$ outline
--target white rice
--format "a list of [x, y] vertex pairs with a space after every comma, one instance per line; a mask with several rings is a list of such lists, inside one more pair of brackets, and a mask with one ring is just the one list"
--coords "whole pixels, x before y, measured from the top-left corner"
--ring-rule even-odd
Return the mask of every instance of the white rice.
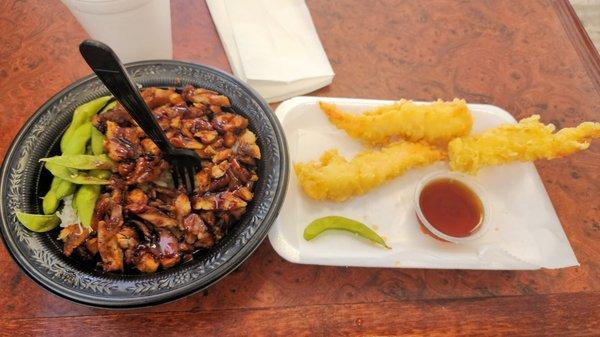
[[66, 227], [72, 224], [77, 224], [81, 225], [81, 222], [74, 209], [72, 205], [73, 195], [69, 195], [63, 199], [63, 208], [59, 211], [56, 212], [57, 216], [61, 219], [60, 227]]

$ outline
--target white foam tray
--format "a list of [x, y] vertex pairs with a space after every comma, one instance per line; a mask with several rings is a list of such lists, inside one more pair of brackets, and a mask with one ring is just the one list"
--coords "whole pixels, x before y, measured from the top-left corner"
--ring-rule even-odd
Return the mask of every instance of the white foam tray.
[[[535, 167], [532, 163], [520, 163], [482, 169], [475, 178], [485, 188], [490, 205], [492, 226], [488, 233], [478, 240], [463, 244], [443, 243], [421, 233], [415, 214], [413, 199], [414, 190], [419, 179], [431, 172], [450, 169], [445, 161], [425, 168], [415, 169], [366, 194], [341, 203], [312, 200], [303, 193], [292, 169], [285, 202], [278, 218], [269, 234], [269, 239], [276, 252], [286, 260], [296, 263], [343, 266], [470, 269], [521, 269], [560, 268], [578, 264]], [[392, 102], [377, 100], [311, 97], [296, 97], [281, 103], [275, 112], [282, 124], [287, 138], [291, 162], [317, 160], [323, 151], [336, 147], [347, 159], [364, 149], [360, 143], [334, 127], [320, 110], [318, 104], [320, 100], [335, 103], [345, 111], [356, 112]], [[329, 231], [309, 242], [302, 238], [303, 229], [314, 219], [329, 215], [341, 215], [364, 222], [377, 231], [393, 249], [387, 250], [342, 231]], [[503, 123], [515, 123], [514, 118], [503, 109], [492, 105], [468, 104], [474, 119], [474, 133]]]

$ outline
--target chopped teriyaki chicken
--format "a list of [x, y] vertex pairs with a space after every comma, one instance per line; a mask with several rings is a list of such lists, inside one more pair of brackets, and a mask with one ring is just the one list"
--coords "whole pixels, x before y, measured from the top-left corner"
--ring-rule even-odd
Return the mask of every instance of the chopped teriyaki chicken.
[[202, 167], [196, 174], [195, 192], [188, 196], [183, 189], [174, 188], [169, 172], [169, 164], [161, 156], [160, 150], [135, 123], [121, 105], [94, 117], [93, 125], [107, 136], [104, 145], [105, 153], [115, 162], [110, 184], [105, 186], [96, 204], [91, 228], [84, 228], [79, 225], [66, 226], [60, 233], [65, 255], [96, 262], [106, 271], [122, 271], [129, 267], [145, 273], [155, 272], [158, 268], [168, 268], [191, 259], [194, 251], [211, 247], [227, 233], [228, 228], [245, 213], [247, 205], [253, 198], [253, 187], [258, 178], [256, 171], [261, 154], [254, 135], [248, 128], [248, 120], [232, 111], [228, 98], [210, 90], [188, 86], [180, 92], [170, 89], [148, 88], [142, 91], [142, 96], [173, 146], [195, 150], [202, 159]]

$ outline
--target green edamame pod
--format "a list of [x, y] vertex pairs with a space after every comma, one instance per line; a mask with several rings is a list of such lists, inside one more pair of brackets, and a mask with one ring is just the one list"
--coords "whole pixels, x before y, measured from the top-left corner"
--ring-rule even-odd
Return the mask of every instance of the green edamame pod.
[[111, 171], [107, 170], [103, 170], [97, 169], [99, 170], [91, 170], [89, 171], [89, 175], [97, 178], [104, 179], [108, 179], [111, 177], [112, 173]]
[[60, 183], [56, 189], [55, 192], [56, 196], [58, 200], [62, 200], [65, 197], [74, 193], [75, 189], [75, 185], [71, 182], [63, 179], [57, 178], [60, 179]]
[[94, 155], [99, 155], [104, 153], [104, 142], [106, 137], [99, 130], [94, 127], [93, 127], [91, 131], [91, 150]]
[[52, 214], [57, 210], [59, 205], [59, 201], [57, 197], [55, 192], [51, 190], [49, 190], [43, 198], [42, 201], [42, 207], [43, 213], [47, 215]]
[[59, 201], [56, 194], [56, 188], [60, 185], [61, 179], [56, 177], [53, 177], [49, 191], [47, 192], [42, 201], [42, 205], [43, 213], [47, 215], [54, 213], [58, 209]]
[[79, 126], [72, 134], [68, 143], [66, 143], [64, 147], [61, 146], [62, 153], [67, 155], [76, 154], [85, 154], [87, 144], [91, 137], [91, 131], [93, 127], [91, 122], [86, 122]]
[[348, 231], [370, 240], [387, 248], [391, 248], [385, 244], [384, 239], [366, 225], [357, 221], [339, 216], [329, 216], [321, 218], [312, 221], [305, 229], [303, 235], [304, 239], [308, 241], [314, 238], [323, 232], [327, 230], [335, 229]]
[[83, 226], [90, 227], [95, 206], [100, 193], [100, 185], [82, 185], [75, 193], [73, 200], [73, 206], [76, 210], [79, 218]]
[[102, 185], [107, 184], [110, 182], [106, 179], [99, 178], [80, 172], [77, 170], [58, 165], [51, 163], [45, 163], [45, 167], [55, 176], [72, 183], [82, 185], [88, 184], [97, 185]]
[[[61, 140], [61, 151], [66, 154], [83, 154], [86, 150], [87, 143], [91, 137], [91, 131], [94, 129], [90, 122], [92, 117], [111, 99], [111, 96], [105, 96], [84, 104], [76, 108], [71, 123], [65, 132]], [[75, 189], [74, 181], [88, 181], [78, 175], [76, 171], [70, 171], [58, 169], [65, 176], [67, 174], [75, 176], [69, 180], [60, 178], [53, 172], [54, 177], [51, 184], [51, 188], [43, 198], [42, 206], [44, 214], [50, 214], [55, 212], [59, 205], [60, 200], [69, 195], [74, 193]], [[105, 107], [106, 110], [111, 104], [116, 106], [116, 102], [112, 102]], [[71, 141], [74, 136], [76, 141]]]
[[60, 200], [69, 195], [73, 194], [75, 189], [75, 185], [71, 182], [62, 179], [54, 175], [51, 185], [50, 189], [43, 198], [42, 207], [44, 214], [50, 214], [54, 213], [57, 209], [59, 205]]
[[53, 180], [51, 182], [50, 190], [56, 190], [56, 189], [60, 184], [60, 179], [58, 178], [53, 178]]
[[102, 154], [100, 155], [67, 155], [57, 156], [39, 159], [40, 161], [54, 164], [74, 169], [92, 170], [93, 169], [111, 169], [113, 166], [113, 161], [106, 155]]
[[104, 96], [86, 103], [77, 107], [74, 112], [72, 121], [66, 131], [61, 140], [61, 151], [65, 154], [65, 149], [68, 143], [70, 143], [72, 136], [76, 129], [86, 122], [90, 122], [90, 120], [101, 108], [105, 106], [107, 102], [111, 99], [111, 96]]
[[60, 224], [61, 221], [59, 217], [53, 214], [49, 215], [30, 214], [16, 211], [16, 216], [19, 221], [27, 228], [35, 232], [46, 232], [53, 229]]
[[[92, 219], [95, 208], [96, 202], [100, 194], [101, 189], [99, 185], [82, 185], [77, 191], [74, 196], [72, 205], [83, 225], [88, 227], [91, 226]], [[91, 176], [103, 179], [107, 179], [111, 177], [112, 172], [107, 170], [90, 170], [90, 176]]]

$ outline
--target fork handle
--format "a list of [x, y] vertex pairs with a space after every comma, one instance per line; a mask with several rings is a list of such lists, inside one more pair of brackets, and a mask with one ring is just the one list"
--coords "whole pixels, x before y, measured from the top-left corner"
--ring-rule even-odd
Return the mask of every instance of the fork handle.
[[125, 108], [136, 122], [144, 131], [156, 144], [163, 153], [170, 153], [172, 148], [164, 133], [141, 96], [137, 87], [133, 82], [116, 54], [110, 47], [103, 43], [92, 39], [89, 39], [82, 42], [79, 46], [80, 53], [93, 71], [115, 97]]

